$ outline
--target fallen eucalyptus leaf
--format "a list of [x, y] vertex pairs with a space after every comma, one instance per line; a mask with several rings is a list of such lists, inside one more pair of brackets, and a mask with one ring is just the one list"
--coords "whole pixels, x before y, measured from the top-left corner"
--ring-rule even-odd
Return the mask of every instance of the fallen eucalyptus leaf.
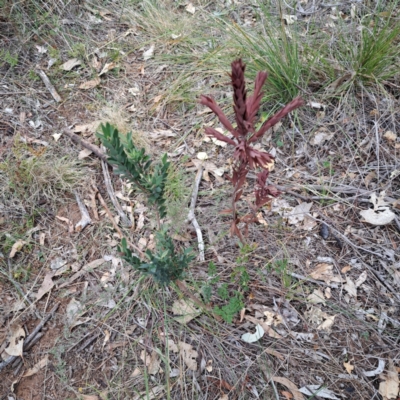
[[256, 331], [254, 334], [250, 333], [247, 333], [243, 334], [241, 338], [242, 340], [243, 341], [247, 343], [253, 343], [257, 341], [264, 336], [264, 330], [258, 323], [256, 326]]

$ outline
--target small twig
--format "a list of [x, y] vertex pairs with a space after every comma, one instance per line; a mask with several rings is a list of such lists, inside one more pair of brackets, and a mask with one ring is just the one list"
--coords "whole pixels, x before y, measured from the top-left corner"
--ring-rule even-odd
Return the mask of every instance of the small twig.
[[199, 225], [196, 219], [194, 212], [195, 207], [197, 200], [199, 187], [202, 177], [203, 167], [199, 167], [195, 180], [195, 181], [191, 198], [191, 201], [188, 216], [188, 221], [192, 223], [196, 231], [198, 241], [199, 253], [199, 258], [201, 262], [205, 262], [204, 247], [204, 243], [202, 233]]
[[61, 289], [67, 286], [68, 286], [77, 279], [83, 275], [88, 271], [90, 271], [102, 265], [102, 264], [106, 261], [102, 258], [91, 261], [82, 268], [82, 269], [78, 271], [73, 275], [65, 282], [57, 287], [59, 288], [57, 289]]
[[25, 348], [24, 346], [24, 352], [27, 351], [28, 351], [45, 335], [43, 334], [45, 333], [39, 332]]
[[93, 152], [97, 157], [106, 162], [108, 162], [107, 160], [107, 156], [103, 153], [99, 147], [86, 141], [67, 128], [66, 127], [63, 131], [68, 137], [76, 143]]
[[77, 232], [81, 232], [86, 226], [92, 223], [92, 221], [85, 205], [80, 199], [77, 192], [75, 190], [74, 192], [79, 209], [81, 213], [81, 220], [75, 225], [75, 229]]
[[93, 190], [90, 194], [90, 196], [91, 208], [92, 208], [95, 220], [99, 221], [99, 217], [97, 209], [96, 200], [96, 196], [98, 191], [97, 188], [93, 188]]
[[97, 196], [105, 210], [114, 227], [118, 234], [120, 238], [121, 239], [122, 239], [124, 235], [116, 222], [112, 214], [103, 198], [98, 190], [97, 191]]
[[[97, 195], [108, 216], [117, 232], [121, 239], [124, 237], [124, 236], [121, 230], [118, 226], [111, 213], [111, 212], [97, 188], [93, 184], [93, 188], [97, 191]], [[136, 251], [137, 251], [142, 259], [145, 259], [145, 254], [136, 246], [132, 243], [128, 242], [131, 247]]]
[[44, 83], [46, 87], [51, 94], [55, 101], [59, 103], [59, 102], [63, 101], [62, 100], [60, 96], [57, 92], [55, 88], [52, 84], [47, 76], [44, 71], [40, 70], [41, 69], [36, 69], [36, 72], [40, 77]]
[[93, 336], [88, 338], [78, 349], [78, 353], [79, 353], [87, 347], [98, 338], [101, 334], [101, 332], [98, 332], [93, 335]]
[[107, 163], [103, 160], [101, 160], [102, 167], [106, 188], [109, 196], [116, 210], [120, 217], [123, 224], [128, 227], [132, 227], [132, 223], [131, 222], [123, 210], [114, 193], [113, 187], [111, 181], [110, 175], [108, 169]]
[[[61, 303], [57, 303], [52, 309], [48, 315], [40, 322], [30, 335], [28, 335], [28, 336], [24, 342], [24, 349], [26, 349], [30, 343], [34, 340], [36, 336], [46, 323], [53, 317], [55, 312], [56, 312], [60, 304]], [[14, 362], [19, 356], [11, 356], [4, 361], [0, 363], [0, 371], [10, 364]]]

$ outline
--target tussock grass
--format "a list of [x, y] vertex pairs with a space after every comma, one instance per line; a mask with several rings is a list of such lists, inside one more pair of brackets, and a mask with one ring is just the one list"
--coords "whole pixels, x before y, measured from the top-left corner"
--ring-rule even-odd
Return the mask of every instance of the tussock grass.
[[71, 192], [76, 188], [85, 184], [88, 176], [87, 171], [80, 160], [67, 156], [60, 157], [55, 154], [48, 148], [42, 149], [38, 154], [34, 154], [28, 145], [21, 143], [17, 137], [11, 154], [0, 165], [0, 179], [2, 180], [3, 196], [9, 191], [15, 194], [19, 199], [32, 205], [36, 204], [39, 200], [45, 198], [49, 200], [57, 202], [65, 192]]
[[337, 63], [340, 70], [338, 76], [348, 74], [349, 76], [344, 86], [349, 89], [352, 88], [359, 91], [359, 88], [363, 86], [369, 86], [372, 91], [374, 86], [379, 90], [389, 81], [396, 82], [399, 76], [400, 48], [399, 38], [400, 30], [400, 22], [397, 18], [385, 17], [367, 14], [359, 17], [359, 21], [352, 24], [338, 24], [337, 35], [336, 39], [330, 48], [330, 53], [327, 58], [333, 63]]

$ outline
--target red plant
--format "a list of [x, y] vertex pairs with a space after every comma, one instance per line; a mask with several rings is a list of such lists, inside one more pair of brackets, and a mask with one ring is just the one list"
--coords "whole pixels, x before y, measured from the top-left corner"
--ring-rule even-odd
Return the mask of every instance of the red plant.
[[219, 119], [222, 124], [234, 137], [230, 138], [210, 127], [205, 128], [206, 134], [235, 147], [234, 156], [235, 162], [230, 180], [234, 188], [232, 200], [232, 209], [228, 212], [232, 212], [233, 220], [231, 226], [231, 234], [237, 235], [242, 242], [243, 238], [237, 226], [240, 222], [250, 223], [256, 220], [254, 216], [246, 215], [242, 217], [237, 217], [236, 204], [239, 200], [243, 192], [243, 187], [249, 170], [261, 169], [261, 172], [257, 173], [257, 179], [255, 187], [255, 203], [252, 207], [254, 212], [280, 194], [278, 190], [272, 186], [267, 186], [266, 182], [269, 172], [268, 165], [274, 158], [271, 154], [256, 149], [250, 145], [261, 137], [284, 117], [292, 111], [304, 104], [303, 98], [297, 97], [263, 123], [257, 132], [254, 125], [263, 95], [262, 88], [267, 78], [267, 72], [258, 72], [255, 82], [253, 94], [247, 98], [244, 73], [245, 65], [240, 58], [232, 62], [231, 82], [233, 89], [234, 114], [237, 125], [235, 129], [212, 97], [201, 95], [200, 103], [210, 108]]

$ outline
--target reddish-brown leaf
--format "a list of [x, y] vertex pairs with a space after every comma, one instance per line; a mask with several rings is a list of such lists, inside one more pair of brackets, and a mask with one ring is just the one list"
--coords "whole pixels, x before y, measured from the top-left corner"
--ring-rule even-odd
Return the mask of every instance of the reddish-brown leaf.
[[255, 118], [260, 106], [260, 104], [263, 94], [261, 90], [267, 78], [268, 74], [265, 72], [258, 72], [255, 82], [255, 86], [253, 95], [248, 98], [246, 103], [247, 117], [247, 122], [252, 126], [253, 126]]
[[224, 142], [229, 144], [236, 145], [236, 142], [233, 140], [224, 135], [213, 128], [211, 127], [206, 127], [205, 130], [206, 135], [215, 137], [217, 139]]
[[292, 111], [304, 105], [304, 101], [301, 97], [297, 97], [275, 114], [266, 121], [263, 124], [257, 133], [250, 138], [249, 142], [254, 142], [258, 138], [262, 137], [266, 131], [278, 123], [281, 119], [287, 115]]
[[239, 136], [237, 132], [233, 127], [223, 112], [217, 104], [213, 98], [207, 96], [201, 95], [200, 100], [200, 104], [204, 105], [210, 108], [219, 119], [223, 126], [236, 137], [238, 137]]

